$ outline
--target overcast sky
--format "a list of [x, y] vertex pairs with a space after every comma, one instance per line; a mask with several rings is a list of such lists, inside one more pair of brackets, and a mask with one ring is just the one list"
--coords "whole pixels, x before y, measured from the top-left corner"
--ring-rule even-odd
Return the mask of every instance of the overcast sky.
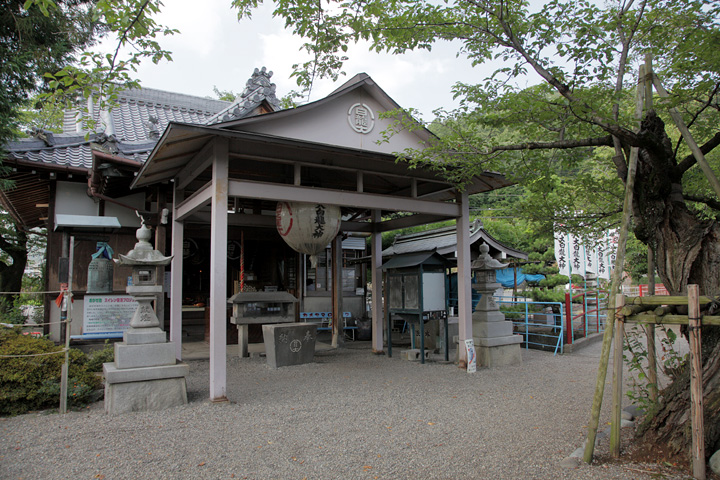
[[[281, 97], [298, 88], [294, 80], [290, 78], [293, 64], [305, 60], [299, 49], [302, 41], [283, 28], [283, 20], [272, 17], [272, 11], [267, 4], [255, 12], [252, 19], [237, 20], [236, 11], [230, 8], [230, 0], [166, 0], [162, 15], [156, 19], [160, 24], [180, 30], [180, 34], [160, 39], [162, 46], [173, 53], [173, 62], [163, 62], [157, 66], [147, 61], [140, 67], [137, 75], [143, 86], [192, 95], [214, 97], [213, 86], [239, 94], [255, 68], [265, 67], [274, 72], [272, 80], [277, 86], [277, 96]], [[339, 79], [337, 85], [325, 80], [314, 88], [311, 100], [320, 99], [357, 73], [365, 72], [402, 107], [419, 109], [424, 120], [432, 121], [432, 111], [437, 108], [451, 109], [457, 105], [452, 98], [451, 87], [456, 82], [478, 83], [492, 72], [489, 66], [472, 67], [466, 58], [456, 58], [460, 44], [443, 43], [429, 52], [423, 51], [400, 55], [376, 54], [360, 46], [351, 47], [344, 70], [348, 74]]]

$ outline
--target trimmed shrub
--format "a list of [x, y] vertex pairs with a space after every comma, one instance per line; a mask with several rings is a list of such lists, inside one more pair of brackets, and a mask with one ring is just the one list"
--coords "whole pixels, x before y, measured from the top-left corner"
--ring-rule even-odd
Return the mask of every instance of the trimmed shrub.
[[87, 354], [87, 361], [86, 366], [88, 371], [93, 372], [102, 373], [104, 363], [110, 363], [114, 361], [114, 345], [110, 343], [106, 340], [104, 348], [99, 350], [95, 350]]
[[[1, 329], [0, 334], [0, 415], [15, 415], [34, 410], [53, 408], [59, 406], [61, 368], [65, 358], [62, 349], [46, 338], [36, 338], [29, 335], [24, 335], [20, 329]], [[68, 396], [68, 406], [73, 407], [82, 406], [95, 400], [94, 391], [100, 387], [101, 383], [97, 375], [88, 371], [86, 366], [87, 358], [84, 353], [76, 349], [71, 349], [69, 353]], [[34, 355], [25, 357], [2, 357], [6, 355]], [[52, 352], [60, 352], [53, 354], [47, 354]]]

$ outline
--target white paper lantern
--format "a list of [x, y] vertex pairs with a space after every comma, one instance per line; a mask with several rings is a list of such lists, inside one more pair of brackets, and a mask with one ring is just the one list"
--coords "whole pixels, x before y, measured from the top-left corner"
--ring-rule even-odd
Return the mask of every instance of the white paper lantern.
[[317, 257], [337, 235], [340, 229], [341, 219], [341, 211], [339, 206], [313, 203], [291, 202], [278, 202], [276, 209], [276, 224], [278, 232], [289, 246], [298, 252], [310, 255], [313, 268], [316, 264]]

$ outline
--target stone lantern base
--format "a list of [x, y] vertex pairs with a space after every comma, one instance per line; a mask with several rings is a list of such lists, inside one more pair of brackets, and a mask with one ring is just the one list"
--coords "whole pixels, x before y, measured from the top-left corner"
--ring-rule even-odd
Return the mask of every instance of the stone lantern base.
[[506, 320], [504, 315], [499, 311], [491, 291], [484, 291], [472, 317], [473, 321], [473, 337], [477, 358], [477, 366], [482, 367], [498, 367], [522, 363], [521, 352], [522, 335], [513, 335], [513, 326], [512, 321]]
[[132, 328], [125, 332], [124, 341], [115, 344], [115, 359], [113, 363], [104, 363], [103, 370], [105, 381], [105, 411], [112, 414], [136, 411], [161, 410], [187, 403], [186, 378], [189, 372], [189, 366], [185, 363], [176, 361], [174, 344], [165, 341], [165, 333], [158, 328], [148, 328], [136, 329]]
[[522, 363], [520, 343], [523, 341], [522, 336], [516, 335], [512, 335], [507, 337], [483, 338], [474, 338], [478, 366], [483, 367], [496, 367], [512, 365]]

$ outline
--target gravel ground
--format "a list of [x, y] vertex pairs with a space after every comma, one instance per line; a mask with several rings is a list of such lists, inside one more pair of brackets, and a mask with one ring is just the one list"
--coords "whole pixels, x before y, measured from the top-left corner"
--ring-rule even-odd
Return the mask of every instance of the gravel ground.
[[[48, 411], [0, 420], [0, 479], [13, 479], [517, 479], [616, 479], [687, 478], [678, 474], [653, 475], [654, 466], [606, 463], [566, 470], [558, 464], [584, 441], [597, 372], [600, 344], [591, 345], [575, 353], [563, 356], [523, 349], [523, 365], [482, 370], [470, 375], [451, 364], [432, 362], [424, 365], [400, 359], [398, 347], [393, 358], [371, 354], [368, 342], [349, 342], [344, 349], [318, 352], [316, 363], [273, 370], [266, 366], [264, 356], [247, 359], [228, 357], [228, 403], [211, 404], [208, 400], [208, 360], [189, 360], [188, 405], [160, 412], [145, 412], [111, 416], [104, 413], [102, 403], [62, 416]], [[601, 420], [601, 430], [609, 420], [609, 382]], [[596, 451], [600, 454], [608, 447], [601, 444]]]

